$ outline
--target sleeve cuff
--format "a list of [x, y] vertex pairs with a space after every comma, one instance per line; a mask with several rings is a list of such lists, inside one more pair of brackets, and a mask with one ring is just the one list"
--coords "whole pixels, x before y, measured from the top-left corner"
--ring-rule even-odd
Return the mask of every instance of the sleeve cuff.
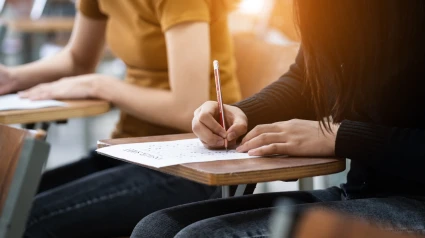
[[354, 121], [344, 120], [341, 124], [337, 133], [337, 136], [335, 144], [335, 155], [339, 157], [354, 159], [359, 158], [367, 158], [371, 156], [382, 156], [381, 154], [384, 150], [388, 140], [389, 135], [385, 129], [385, 127], [374, 124], [372, 124]]
[[203, 15], [195, 16], [197, 15], [192, 15], [190, 16], [182, 16], [175, 18], [169, 19], [162, 21], [161, 26], [162, 31], [165, 32], [172, 27], [179, 24], [186, 22], [210, 22], [210, 20], [208, 16]]
[[107, 16], [101, 12], [99, 8], [98, 1], [94, 0], [78, 0], [76, 3], [76, 7], [79, 12], [83, 15], [89, 18], [97, 20], [103, 20], [107, 19]]

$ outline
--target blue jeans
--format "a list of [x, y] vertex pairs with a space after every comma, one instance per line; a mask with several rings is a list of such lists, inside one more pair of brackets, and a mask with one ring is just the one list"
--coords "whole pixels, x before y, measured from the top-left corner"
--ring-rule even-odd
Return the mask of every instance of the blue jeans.
[[378, 224], [383, 228], [391, 230], [420, 233], [425, 234], [425, 198], [412, 198], [396, 196], [392, 197], [373, 198], [346, 200], [340, 188], [334, 187], [323, 190], [287, 192], [250, 195], [239, 197], [198, 202], [161, 210], [149, 215], [139, 222], [132, 234], [131, 238], [163, 238], [174, 237], [179, 238], [208, 237], [257, 238], [270, 237], [269, 220], [277, 198], [289, 198], [294, 202], [293, 208], [298, 211], [316, 207], [323, 207], [355, 216], [361, 217]]
[[48, 172], [44, 174], [29, 217], [24, 237], [58, 237], [62, 238], [71, 237], [112, 237], [129, 236], [135, 225], [145, 216], [155, 211], [182, 204], [220, 197], [221, 191], [215, 187], [206, 186], [176, 177], [122, 162], [105, 157], [93, 152], [87, 157], [77, 162]]

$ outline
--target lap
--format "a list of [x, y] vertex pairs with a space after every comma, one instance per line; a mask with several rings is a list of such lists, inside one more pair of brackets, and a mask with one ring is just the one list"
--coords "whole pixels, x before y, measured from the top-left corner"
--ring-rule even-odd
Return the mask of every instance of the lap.
[[[352, 200], [323, 202], [304, 204], [294, 204], [291, 208], [300, 211], [315, 208], [321, 209], [325, 208], [363, 219], [384, 229], [401, 232], [412, 232], [421, 234], [425, 234], [425, 201], [402, 197], [388, 197], [386, 198], [373, 198]], [[176, 238], [187, 237], [270, 237], [270, 232], [269, 228], [270, 222], [270, 218], [274, 208], [270, 207], [261, 209], [240, 212], [228, 214], [199, 221], [188, 226], [182, 230], [175, 236]]]
[[81, 159], [77, 161], [48, 171], [43, 174], [39, 186], [38, 193], [51, 189], [94, 173], [118, 166], [127, 164], [127, 163], [98, 154], [96, 151], [92, 150], [86, 156]]
[[132, 237], [155, 237], [156, 232], [162, 237], [210, 237], [267, 237], [269, 233], [269, 219], [277, 198], [290, 199], [293, 203], [292, 208], [299, 210], [323, 207], [355, 216], [361, 217], [381, 225], [390, 230], [423, 232], [425, 228], [425, 204], [424, 200], [402, 197], [375, 198], [352, 200], [342, 200], [339, 188], [335, 188], [306, 192], [287, 192], [267, 194], [262, 194], [226, 199], [219, 199], [189, 204], [162, 210], [149, 215], [138, 224], [133, 232]]
[[97, 236], [114, 236], [129, 235], [138, 221], [146, 215], [157, 210], [186, 203], [203, 200], [221, 195], [216, 187], [210, 187], [195, 183], [173, 176], [130, 164], [125, 164], [100, 171], [40, 193], [36, 196], [27, 225], [26, 237], [45, 237], [41, 234], [54, 234], [59, 237], [72, 237]]
[[274, 206], [275, 200], [284, 195], [290, 198], [295, 202], [300, 203], [313, 203], [325, 201], [341, 200], [341, 194], [339, 188], [334, 187], [325, 190], [288, 192], [282, 193], [271, 193], [251, 195], [222, 199], [217, 199], [206, 201], [182, 205], [159, 211], [149, 215], [139, 222], [133, 232], [132, 237], [172, 237], [183, 228], [193, 223], [206, 219], [223, 215], [260, 209]]

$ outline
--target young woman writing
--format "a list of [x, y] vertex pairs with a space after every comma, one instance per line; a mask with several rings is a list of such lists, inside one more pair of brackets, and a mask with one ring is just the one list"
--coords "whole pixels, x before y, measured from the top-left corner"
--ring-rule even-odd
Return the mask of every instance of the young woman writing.
[[[121, 110], [120, 119], [113, 133], [113, 138], [168, 134], [190, 131], [193, 112], [204, 100], [215, 99], [214, 79], [211, 65], [214, 58], [222, 63], [221, 70], [224, 98], [228, 104], [240, 100], [239, 87], [235, 76], [231, 40], [227, 26], [227, 14], [232, 0], [182, 0], [134, 1], [80, 0], [77, 4], [78, 11], [72, 36], [64, 50], [55, 56], [25, 65], [11, 68], [0, 67], [0, 95], [21, 90], [20, 96], [32, 99], [68, 99], [97, 98], [109, 101]], [[145, 215], [161, 208], [220, 196], [214, 187], [205, 186], [131, 165], [122, 163], [92, 153], [82, 160], [46, 173], [43, 178], [29, 218], [25, 237], [115, 237], [129, 235], [137, 222]], [[104, 47], [105, 40], [115, 55], [127, 64], [127, 73], [124, 81], [108, 76], [93, 73]]]
[[225, 138], [231, 142], [242, 139], [238, 151], [260, 156], [278, 154], [297, 156], [336, 156], [351, 159], [351, 167], [346, 184], [322, 190], [262, 194], [194, 203], [158, 211], [144, 218], [133, 231], [133, 237], [266, 237], [270, 235], [269, 220], [276, 198], [287, 197], [295, 201], [293, 209], [306, 209], [314, 207], [325, 207], [381, 223], [385, 229], [425, 233], [425, 177], [423, 172], [425, 168], [425, 88], [421, 83], [425, 77], [425, 2], [418, 0], [370, 1], [296, 0], [295, 5], [302, 42], [300, 51], [295, 63], [286, 74], [254, 96], [232, 106], [225, 105], [228, 128], [226, 133], [216, 120], [218, 108], [216, 102], [207, 102], [194, 112], [193, 130], [207, 147], [215, 148]]

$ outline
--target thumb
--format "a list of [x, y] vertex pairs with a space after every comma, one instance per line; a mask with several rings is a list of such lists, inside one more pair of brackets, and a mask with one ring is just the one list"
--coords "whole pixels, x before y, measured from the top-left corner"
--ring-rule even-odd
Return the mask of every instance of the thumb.
[[235, 118], [232, 125], [231, 126], [227, 131], [227, 140], [230, 141], [236, 140], [238, 138], [243, 135], [247, 132], [247, 122], [241, 118]]

